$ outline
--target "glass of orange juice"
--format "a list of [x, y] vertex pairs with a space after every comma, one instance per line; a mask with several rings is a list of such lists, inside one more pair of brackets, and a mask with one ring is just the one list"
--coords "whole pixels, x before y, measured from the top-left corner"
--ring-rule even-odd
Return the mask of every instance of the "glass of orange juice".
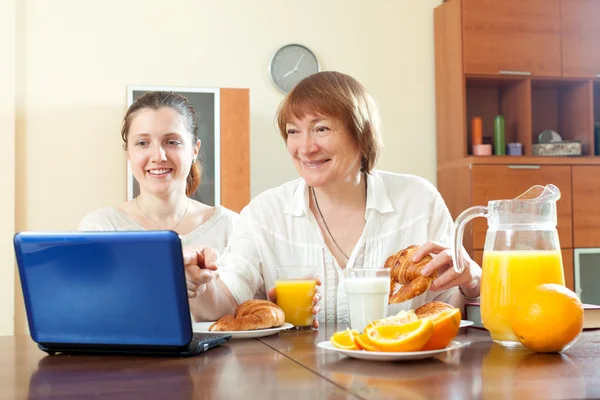
[[313, 325], [313, 320], [314, 316], [312, 312], [313, 306], [313, 299], [316, 292], [317, 266], [282, 266], [276, 268], [276, 280], [275, 284], [276, 292], [276, 303], [283, 311], [285, 315], [285, 321], [293, 325], [295, 329], [311, 329]]

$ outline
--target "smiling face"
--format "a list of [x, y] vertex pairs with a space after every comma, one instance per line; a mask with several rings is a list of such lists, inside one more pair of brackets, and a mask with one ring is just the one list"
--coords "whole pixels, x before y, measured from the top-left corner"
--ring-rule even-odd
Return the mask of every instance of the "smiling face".
[[165, 195], [175, 191], [185, 191], [187, 178], [193, 161], [197, 156], [200, 146], [200, 140], [193, 144], [193, 136], [186, 127], [183, 117], [170, 107], [164, 107], [157, 110], [147, 108], [139, 110], [133, 117], [127, 136], [127, 152], [133, 175], [140, 185], [141, 190], [157, 195]]
[[361, 165], [361, 153], [344, 123], [336, 117], [305, 114], [302, 118], [294, 118], [286, 124], [287, 142], [287, 147], [299, 174], [309, 186], [320, 187], [354, 180], [359, 172]]

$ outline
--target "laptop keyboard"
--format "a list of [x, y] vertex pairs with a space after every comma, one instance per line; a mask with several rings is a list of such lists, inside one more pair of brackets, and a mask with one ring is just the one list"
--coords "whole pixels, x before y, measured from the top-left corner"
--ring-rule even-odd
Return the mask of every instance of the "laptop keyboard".
[[193, 334], [193, 338], [192, 340], [200, 342], [207, 340], [214, 339], [226, 336], [228, 336], [229, 335], [216, 333], [212, 334], [203, 334], [195, 333]]

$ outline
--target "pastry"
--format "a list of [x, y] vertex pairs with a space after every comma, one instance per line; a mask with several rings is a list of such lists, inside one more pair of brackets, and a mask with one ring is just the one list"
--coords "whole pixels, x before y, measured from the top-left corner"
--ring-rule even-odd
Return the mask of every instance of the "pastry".
[[219, 319], [209, 327], [209, 331], [240, 331], [264, 329], [278, 327], [284, 324], [285, 320], [285, 315], [279, 306], [272, 302], [264, 300], [248, 300], [238, 306], [235, 310], [233, 315], [227, 315]]
[[[390, 289], [389, 304], [400, 303], [411, 299], [418, 296], [428, 290], [432, 282], [438, 275], [437, 271], [426, 277], [421, 275], [421, 271], [426, 264], [433, 258], [429, 255], [424, 256], [416, 263], [411, 260], [412, 255], [420, 246], [412, 245], [391, 256], [386, 260], [384, 267], [390, 269]], [[402, 285], [398, 292], [394, 293], [397, 283]]]
[[432, 317], [445, 311], [454, 309], [455, 307], [443, 302], [437, 301], [433, 301], [424, 304], [416, 309], [415, 313], [420, 320], [427, 317]]

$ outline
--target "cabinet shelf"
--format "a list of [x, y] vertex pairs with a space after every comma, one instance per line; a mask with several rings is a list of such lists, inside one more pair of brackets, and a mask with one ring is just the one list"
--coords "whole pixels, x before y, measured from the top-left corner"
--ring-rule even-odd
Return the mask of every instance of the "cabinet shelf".
[[532, 156], [532, 145], [538, 143], [538, 135], [545, 130], [555, 130], [566, 140], [580, 141], [582, 145], [582, 156], [594, 156], [594, 121], [600, 121], [600, 82], [583, 79], [559, 78], [526, 78], [483, 76], [467, 76], [465, 80], [466, 114], [466, 156], [472, 155], [471, 144], [471, 119], [476, 116], [482, 117], [484, 142], [490, 143], [493, 136], [493, 120], [496, 115], [503, 115], [505, 119], [505, 143], [520, 142], [523, 146], [523, 156]]
[[471, 135], [472, 137], [471, 122], [475, 116], [481, 117], [484, 143], [492, 143], [494, 129], [493, 124], [496, 115], [503, 115], [505, 120], [505, 143], [518, 142], [523, 144], [525, 154], [531, 154], [531, 140], [530, 83], [528, 79], [518, 78], [495, 78], [473, 77], [466, 79], [467, 149], [467, 155], [472, 155]]
[[552, 80], [534, 80], [532, 82], [531, 94], [532, 130], [532, 143], [538, 143], [537, 137], [543, 130], [553, 130], [559, 133], [564, 140], [580, 141], [582, 145], [582, 155], [589, 156], [594, 154], [592, 90], [594, 82], [587, 80], [558, 79]]

